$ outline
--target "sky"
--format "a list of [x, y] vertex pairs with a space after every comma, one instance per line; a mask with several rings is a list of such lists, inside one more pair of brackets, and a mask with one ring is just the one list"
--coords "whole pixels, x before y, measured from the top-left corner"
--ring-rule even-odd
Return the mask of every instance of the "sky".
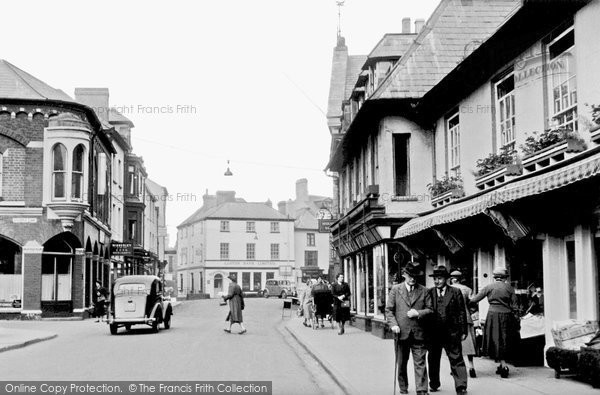
[[[310, 195], [332, 196], [332, 181], [324, 172], [329, 157], [330, 139], [326, 117], [332, 54], [336, 43], [338, 8], [335, 0], [253, 0], [207, 1], [203, 0], [141, 1], [57, 1], [12, 2], [3, 4], [3, 15], [14, 15], [3, 19], [0, 30], [3, 41], [0, 57], [73, 97], [75, 87], [108, 87], [110, 92], [110, 105], [117, 108], [134, 123], [132, 138], [134, 153], [143, 157], [149, 177], [168, 189], [167, 222], [171, 246], [175, 243], [177, 226], [202, 205], [202, 196], [207, 190], [212, 195], [218, 190], [236, 190], [236, 196], [251, 201], [272, 201], [275, 208], [278, 201], [294, 199], [296, 179], [307, 178]], [[402, 17], [429, 19], [439, 0], [346, 0], [341, 8], [341, 30], [351, 55], [367, 55], [386, 33], [400, 33]], [[228, 165], [234, 176], [224, 177]]]

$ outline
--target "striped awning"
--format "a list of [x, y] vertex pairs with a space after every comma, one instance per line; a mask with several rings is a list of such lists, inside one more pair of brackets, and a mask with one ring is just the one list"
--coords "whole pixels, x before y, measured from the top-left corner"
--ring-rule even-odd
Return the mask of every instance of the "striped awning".
[[600, 174], [600, 154], [589, 157], [552, 171], [535, 176], [516, 180], [489, 192], [443, 207], [436, 211], [409, 221], [397, 230], [395, 238], [403, 238], [415, 234], [432, 227], [458, 221], [482, 213], [487, 209], [509, 202], [557, 189], [587, 178]]

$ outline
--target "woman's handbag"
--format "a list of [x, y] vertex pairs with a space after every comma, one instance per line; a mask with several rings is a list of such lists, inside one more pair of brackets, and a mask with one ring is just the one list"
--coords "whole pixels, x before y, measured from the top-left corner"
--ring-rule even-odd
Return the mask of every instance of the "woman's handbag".
[[350, 302], [349, 300], [345, 300], [341, 302], [341, 307], [344, 308], [350, 308]]

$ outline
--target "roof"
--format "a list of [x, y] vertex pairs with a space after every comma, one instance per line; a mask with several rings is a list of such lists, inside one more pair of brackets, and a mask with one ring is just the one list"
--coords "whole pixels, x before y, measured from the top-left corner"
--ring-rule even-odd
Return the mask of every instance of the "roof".
[[295, 221], [294, 226], [297, 229], [319, 229], [318, 222], [316, 217], [308, 207], [299, 214]]
[[363, 69], [367, 69], [371, 60], [390, 58], [401, 58], [413, 43], [418, 34], [414, 33], [386, 33], [368, 56], [367, 62], [363, 65]]
[[111, 123], [120, 124], [122, 123], [127, 124], [132, 127], [134, 127], [134, 126], [133, 122], [119, 112], [116, 108], [112, 107], [109, 111], [109, 122]]
[[6, 60], [0, 59], [0, 98], [35, 100], [50, 100], [55, 101], [76, 102], [69, 96], [61, 90], [52, 87], [15, 66]]
[[146, 178], [146, 184], [147, 186], [154, 196], [158, 196], [164, 198], [162, 199], [166, 199], [167, 191], [166, 187], [162, 186], [148, 178]]
[[160, 281], [160, 278], [156, 276], [152, 275], [129, 275], [121, 277], [120, 277], [115, 280], [115, 284], [130, 283], [140, 283], [148, 285], [152, 284], [152, 282], [156, 280]]
[[[363, 66], [367, 60], [367, 56], [363, 55], [353, 55], [348, 57], [348, 62], [346, 72], [346, 81], [345, 86], [344, 95], [343, 99], [345, 100], [349, 98], [355, 86], [359, 76], [362, 70]], [[340, 106], [340, 115], [341, 113], [341, 104]]]
[[406, 53], [395, 66], [371, 97], [373, 99], [420, 98], [439, 82], [464, 59], [494, 33], [515, 12], [522, 6], [521, 0], [488, 0], [484, 1], [442, 0]]
[[284, 220], [288, 219], [287, 217], [271, 207], [262, 202], [257, 203], [241, 202], [226, 202], [212, 209], [205, 214], [205, 219], [216, 218], [243, 219], [263, 219]]

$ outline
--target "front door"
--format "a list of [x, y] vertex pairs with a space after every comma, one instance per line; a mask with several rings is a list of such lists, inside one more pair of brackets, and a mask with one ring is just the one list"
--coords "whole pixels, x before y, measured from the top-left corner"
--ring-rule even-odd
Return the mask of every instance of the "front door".
[[73, 255], [66, 255], [44, 254], [42, 257], [42, 279], [41, 296], [42, 314], [46, 316], [56, 316], [69, 315], [72, 311], [72, 301], [71, 297], [72, 281], [72, 273]]
[[223, 279], [221, 274], [216, 274], [214, 277], [214, 283], [213, 281], [214, 287], [214, 294], [213, 294], [215, 297], [218, 296], [219, 292], [222, 292], [223, 290]]

